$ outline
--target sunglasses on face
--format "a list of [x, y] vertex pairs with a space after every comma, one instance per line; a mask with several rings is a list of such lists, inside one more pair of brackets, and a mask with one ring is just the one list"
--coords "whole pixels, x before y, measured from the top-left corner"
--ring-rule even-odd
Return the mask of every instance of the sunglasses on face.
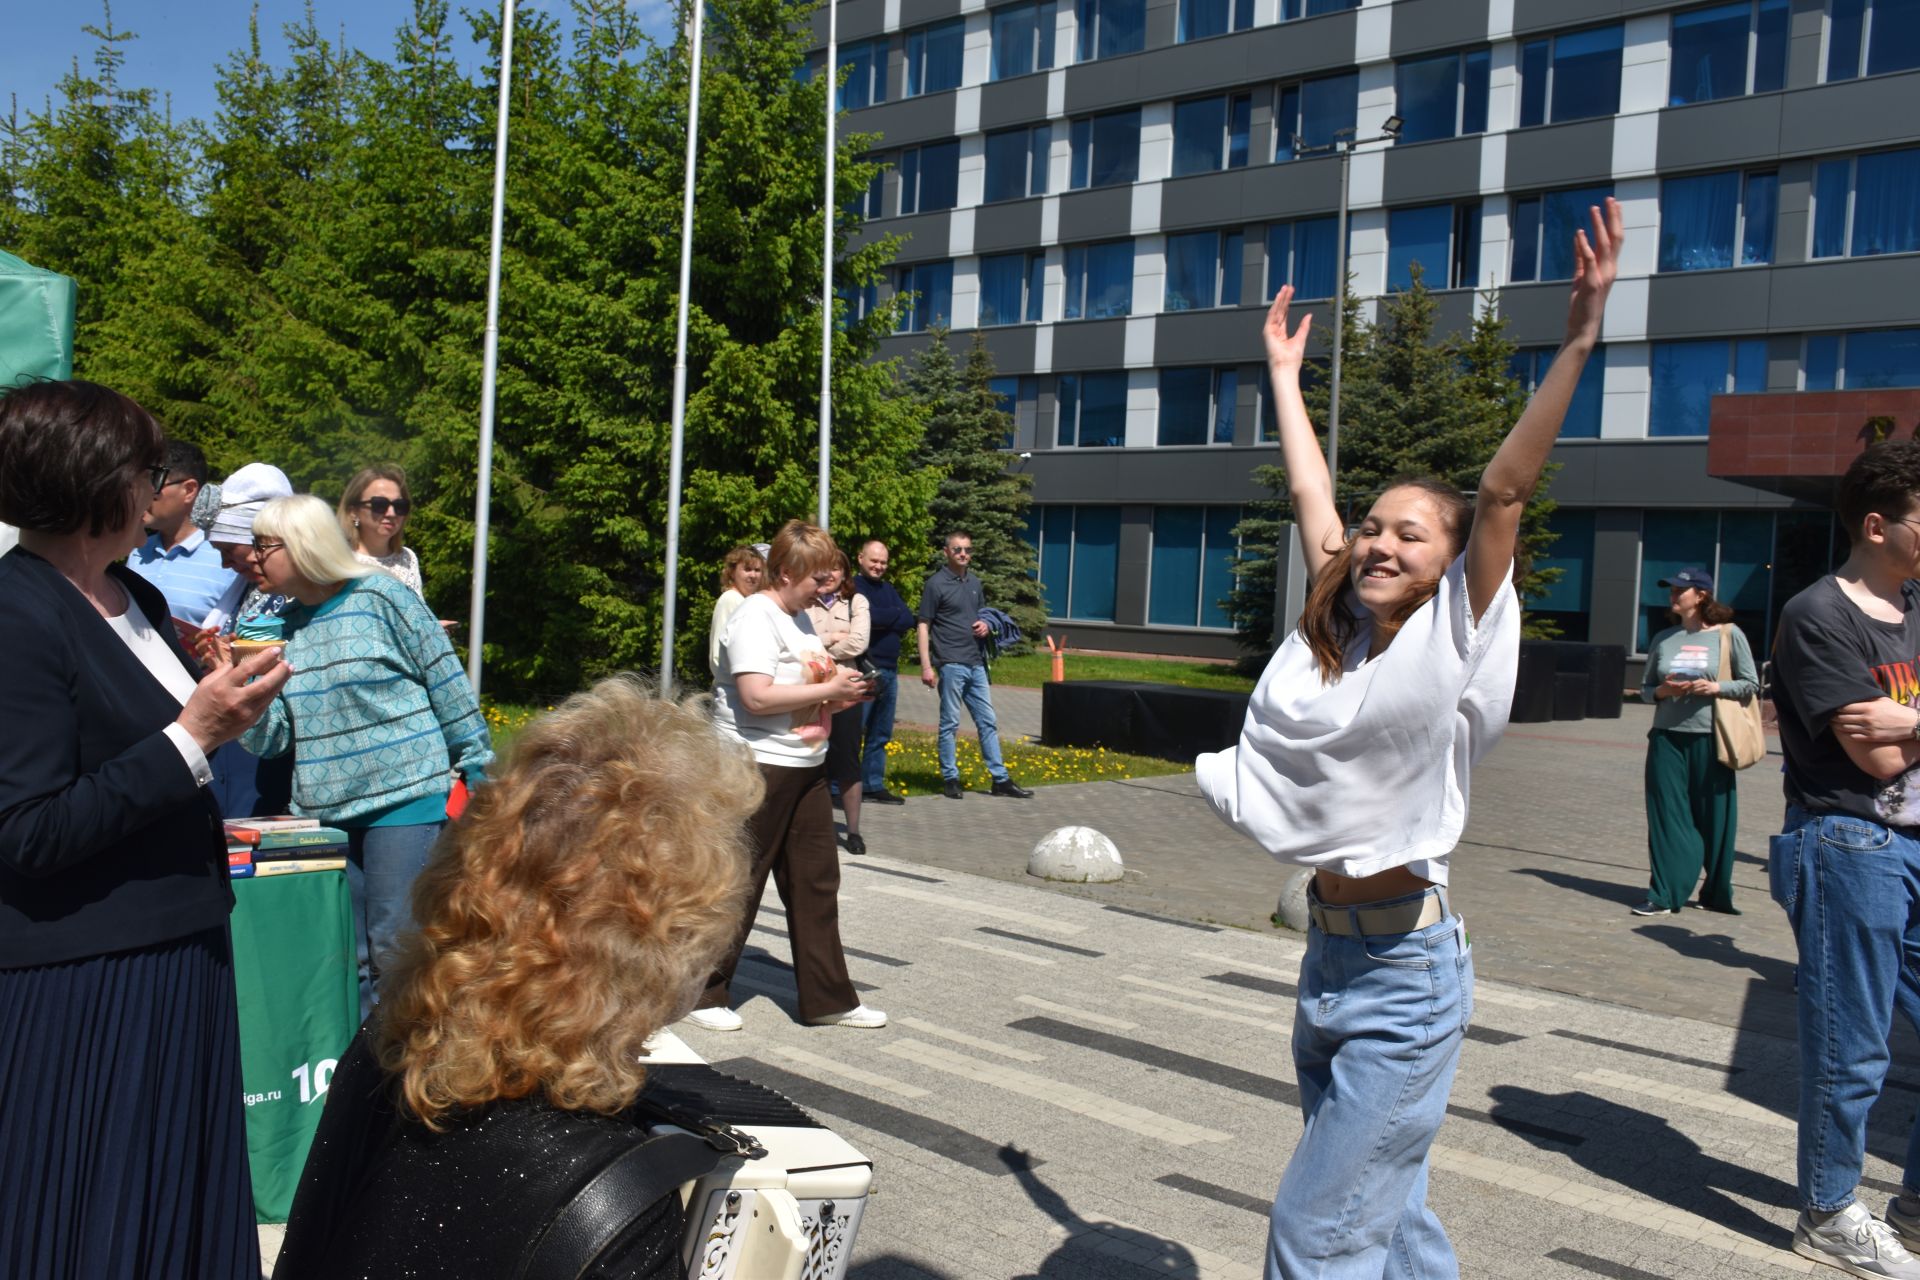
[[151, 464], [144, 468], [150, 478], [153, 492], [156, 496], [161, 493], [167, 484], [170, 468], [163, 464]]
[[382, 496], [365, 500], [356, 505], [367, 508], [376, 519], [386, 517], [390, 512], [403, 519], [409, 516], [412, 508], [410, 499], [402, 498], [394, 501]]
[[262, 561], [273, 551], [283, 548], [285, 544], [281, 542], [274, 542], [255, 539], [250, 544], [251, 553], [255, 559]]

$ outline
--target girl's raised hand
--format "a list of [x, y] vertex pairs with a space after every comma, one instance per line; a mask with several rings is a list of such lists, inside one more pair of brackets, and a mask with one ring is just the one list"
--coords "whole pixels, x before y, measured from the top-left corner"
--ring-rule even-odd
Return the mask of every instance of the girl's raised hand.
[[1265, 320], [1263, 334], [1270, 371], [1290, 369], [1297, 371], [1304, 362], [1308, 336], [1312, 320], [1311, 313], [1304, 315], [1296, 329], [1290, 335], [1287, 325], [1290, 303], [1294, 293], [1293, 285], [1285, 285], [1278, 291]]
[[1576, 267], [1571, 294], [1568, 327], [1569, 337], [1582, 337], [1598, 341], [1607, 297], [1617, 276], [1619, 254], [1625, 240], [1622, 209], [1617, 200], [1609, 195], [1602, 206], [1589, 209], [1590, 229], [1575, 232], [1574, 246]]

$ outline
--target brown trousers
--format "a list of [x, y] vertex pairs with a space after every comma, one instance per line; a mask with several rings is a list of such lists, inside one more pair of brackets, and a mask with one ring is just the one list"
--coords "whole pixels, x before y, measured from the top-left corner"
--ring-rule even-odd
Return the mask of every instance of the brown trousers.
[[771, 870], [786, 913], [801, 1020], [806, 1020], [846, 1012], [860, 1003], [847, 970], [839, 931], [837, 895], [841, 875], [825, 764], [797, 768], [760, 763], [759, 768], [767, 788], [764, 801], [747, 824], [754, 853], [750, 899], [735, 940], [711, 978], [699, 1007], [726, 1007], [733, 1004], [729, 986], [747, 942]]

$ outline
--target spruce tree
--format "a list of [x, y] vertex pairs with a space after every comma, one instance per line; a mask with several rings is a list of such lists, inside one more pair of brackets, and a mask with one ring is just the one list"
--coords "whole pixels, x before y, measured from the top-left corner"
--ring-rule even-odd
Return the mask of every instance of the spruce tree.
[[1005, 447], [1015, 426], [990, 385], [996, 372], [983, 335], [975, 333], [964, 368], [956, 367], [944, 328], [935, 330], [907, 378], [909, 390], [926, 414], [927, 427], [918, 460], [941, 477], [931, 504], [932, 534], [927, 554], [915, 558], [922, 573], [938, 567], [945, 534], [958, 530], [970, 534], [974, 551], [971, 571], [981, 578], [987, 605], [1007, 611], [1022, 632], [1022, 642], [1002, 652], [1024, 651], [1034, 644], [1047, 622], [1034, 551], [1026, 538], [1032, 476], [1008, 469]]

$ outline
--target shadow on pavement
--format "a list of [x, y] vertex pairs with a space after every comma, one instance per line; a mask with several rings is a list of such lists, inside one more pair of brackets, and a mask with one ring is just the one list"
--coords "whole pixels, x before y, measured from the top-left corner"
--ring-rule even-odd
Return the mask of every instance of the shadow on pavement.
[[[1667, 946], [1683, 957], [1706, 960], [1729, 968], [1749, 970], [1758, 976], [1768, 988], [1784, 993], [1790, 1002], [1794, 997], [1794, 975], [1796, 966], [1789, 960], [1755, 954], [1741, 949], [1730, 935], [1697, 933], [1669, 923], [1637, 926], [1633, 932]], [[1749, 993], [1749, 1007], [1753, 1001]]]
[[1733, 1197], [1738, 1195], [1781, 1208], [1798, 1207], [1792, 1184], [1709, 1155], [1663, 1117], [1625, 1106], [1582, 1091], [1548, 1094], [1518, 1086], [1500, 1085], [1488, 1090], [1494, 1117], [1525, 1118], [1548, 1114], [1581, 1117], [1580, 1129], [1597, 1136], [1575, 1147], [1511, 1130], [1541, 1149], [1560, 1154], [1594, 1175], [1697, 1216], [1770, 1247], [1789, 1248], [1792, 1229], [1767, 1220]]
[[948, 1272], [929, 1269], [893, 1254], [887, 1254], [855, 1262], [848, 1272], [848, 1280], [961, 1280], [961, 1278]]
[[[1072, 1234], [1052, 1251], [1035, 1272], [1020, 1275], [1010, 1280], [1106, 1280], [1132, 1274], [1175, 1275], [1191, 1273], [1196, 1267], [1192, 1254], [1182, 1245], [1144, 1231], [1109, 1222], [1086, 1219], [1073, 1210], [1064, 1198], [1036, 1174], [1030, 1154], [1007, 1144], [998, 1153], [1035, 1205]], [[1142, 1250], [1152, 1259], [1144, 1262], [1130, 1261], [1102, 1246], [1129, 1246], [1136, 1258]]]
[[1642, 901], [1648, 896], [1644, 885], [1627, 885], [1533, 867], [1511, 869], [1513, 874], [1531, 876], [1555, 887], [1583, 894], [1629, 907]]

